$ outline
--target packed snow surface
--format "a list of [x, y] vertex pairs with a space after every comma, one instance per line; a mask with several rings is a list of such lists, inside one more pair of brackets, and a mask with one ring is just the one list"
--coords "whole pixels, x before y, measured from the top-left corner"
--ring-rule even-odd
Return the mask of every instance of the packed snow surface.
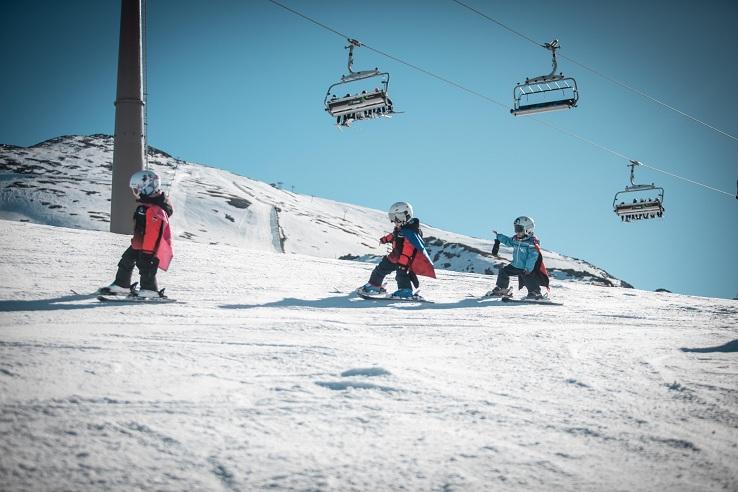
[[176, 239], [173, 267], [159, 281], [179, 304], [105, 304], [86, 294], [110, 282], [129, 237], [102, 232], [0, 220], [3, 256], [0, 262], [0, 490], [320, 490], [343, 491], [412, 490], [570, 490], [738, 490], [738, 306], [736, 302], [554, 280], [551, 295], [565, 306], [510, 305], [474, 299], [492, 286], [495, 276], [441, 271], [437, 280], [422, 279], [422, 292], [436, 304], [361, 301], [351, 291], [367, 280], [372, 264]]

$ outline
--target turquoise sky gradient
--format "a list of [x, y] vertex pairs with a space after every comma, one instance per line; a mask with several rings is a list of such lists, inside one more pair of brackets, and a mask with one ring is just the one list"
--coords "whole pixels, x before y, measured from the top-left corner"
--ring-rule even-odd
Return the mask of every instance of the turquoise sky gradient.
[[[148, 7], [148, 104], [149, 144], [185, 160], [203, 163], [269, 182], [280, 181], [300, 192], [381, 209], [398, 200], [410, 200], [423, 223], [478, 237], [491, 237], [491, 229], [510, 232], [516, 215], [533, 216], [543, 247], [588, 260], [642, 289], [664, 288], [685, 294], [734, 297], [738, 291], [738, 200], [641, 167], [637, 180], [665, 187], [665, 219], [624, 224], [611, 210], [613, 195], [629, 182], [625, 160], [532, 120], [538, 118], [653, 166], [734, 194], [738, 175], [738, 143], [560, 58], [559, 70], [576, 78], [580, 91], [579, 108], [531, 117], [514, 117], [505, 109], [366, 49], [355, 50], [355, 69], [379, 68], [391, 72], [390, 95], [400, 115], [390, 119], [359, 122], [346, 131], [338, 131], [322, 106], [326, 89], [346, 72], [345, 40], [264, 0], [150, 0]], [[540, 42], [560, 39], [561, 54], [640, 89], [735, 136], [738, 132], [737, 59], [734, 35], [738, 24], [738, 1], [720, 1], [506, 2], [467, 1], [470, 5]], [[62, 134], [113, 133], [119, 1], [29, 1], [0, 3], [0, 48], [2, 55], [0, 143], [28, 146]], [[550, 71], [550, 54], [449, 0], [302, 1], [284, 0], [285, 4], [355, 39], [510, 106], [515, 82]]]

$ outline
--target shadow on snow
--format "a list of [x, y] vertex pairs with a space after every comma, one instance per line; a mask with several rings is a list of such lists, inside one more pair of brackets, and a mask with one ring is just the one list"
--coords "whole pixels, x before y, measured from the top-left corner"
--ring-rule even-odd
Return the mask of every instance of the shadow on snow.
[[262, 304], [230, 304], [218, 306], [225, 309], [246, 309], [276, 307], [287, 308], [356, 308], [363, 309], [375, 307], [388, 307], [406, 310], [422, 310], [445, 309], [472, 308], [503, 307], [514, 307], [514, 305], [493, 301], [483, 302], [477, 299], [468, 298], [453, 302], [440, 303], [380, 300], [367, 300], [351, 295], [335, 296], [315, 300], [294, 298], [287, 298]]
[[68, 310], [85, 309], [93, 308], [103, 306], [100, 302], [77, 304], [68, 304], [71, 302], [84, 300], [88, 300], [95, 296], [87, 295], [73, 295], [69, 295], [47, 299], [23, 300], [0, 300], [0, 312], [38, 311]]
[[718, 346], [699, 348], [681, 348], [681, 351], [686, 352], [706, 353], [721, 352], [727, 353], [730, 352], [738, 352], [738, 340], [733, 340], [722, 345]]

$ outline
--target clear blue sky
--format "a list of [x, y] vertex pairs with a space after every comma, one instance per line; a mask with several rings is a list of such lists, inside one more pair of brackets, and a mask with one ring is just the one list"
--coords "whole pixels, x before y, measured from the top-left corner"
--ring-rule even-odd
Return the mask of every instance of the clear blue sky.
[[[533, 216], [543, 247], [588, 260], [642, 289], [664, 288], [687, 294], [732, 297], [738, 292], [738, 200], [641, 167], [637, 180], [665, 187], [665, 219], [624, 224], [610, 211], [614, 193], [628, 184], [626, 161], [523, 117], [514, 118], [504, 109], [368, 50], [356, 50], [355, 70], [378, 67], [391, 73], [390, 94], [401, 116], [361, 123], [339, 132], [323, 109], [324, 91], [346, 71], [345, 40], [264, 0], [152, 0], [148, 7], [148, 112], [150, 144], [183, 159], [215, 166], [268, 182], [282, 181], [299, 192], [381, 209], [398, 200], [409, 200], [425, 224], [478, 237], [490, 237], [491, 229], [509, 231], [516, 215]], [[733, 135], [738, 135], [737, 59], [735, 33], [738, 22], [738, 1], [721, 1], [493, 2], [466, 0], [474, 7], [540, 42], [558, 38], [562, 46], [560, 53], [638, 88]], [[0, 143], [28, 146], [61, 134], [113, 133], [119, 8], [117, 0], [0, 2], [0, 51], [2, 55]], [[302, 1], [283, 0], [286, 4], [373, 47], [431, 71], [505, 104], [510, 104], [516, 81], [549, 72], [550, 54], [449, 0]], [[581, 95], [578, 108], [537, 117], [645, 163], [733, 193], [738, 175], [738, 143], [561, 59], [559, 69], [577, 80]]]

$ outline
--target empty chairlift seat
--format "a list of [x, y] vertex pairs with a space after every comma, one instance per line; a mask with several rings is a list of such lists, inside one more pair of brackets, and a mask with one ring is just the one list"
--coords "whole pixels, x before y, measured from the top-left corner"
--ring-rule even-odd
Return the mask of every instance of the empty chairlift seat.
[[579, 93], [576, 80], [570, 77], [565, 77], [562, 73], [556, 74], [557, 67], [556, 50], [560, 48], [558, 40], [554, 40], [550, 43], [546, 43], [542, 46], [552, 52], [552, 70], [549, 74], [526, 79], [525, 83], [518, 83], [513, 90], [513, 107], [510, 111], [514, 116], [518, 116], [565, 109], [576, 107], [579, 97]]
[[510, 110], [513, 115], [518, 116], [556, 110], [569, 109], [577, 105], [578, 97], [578, 90], [575, 79], [567, 77], [557, 76], [556, 78], [537, 81], [528, 80], [524, 83], [518, 84], [514, 89], [514, 107]]

